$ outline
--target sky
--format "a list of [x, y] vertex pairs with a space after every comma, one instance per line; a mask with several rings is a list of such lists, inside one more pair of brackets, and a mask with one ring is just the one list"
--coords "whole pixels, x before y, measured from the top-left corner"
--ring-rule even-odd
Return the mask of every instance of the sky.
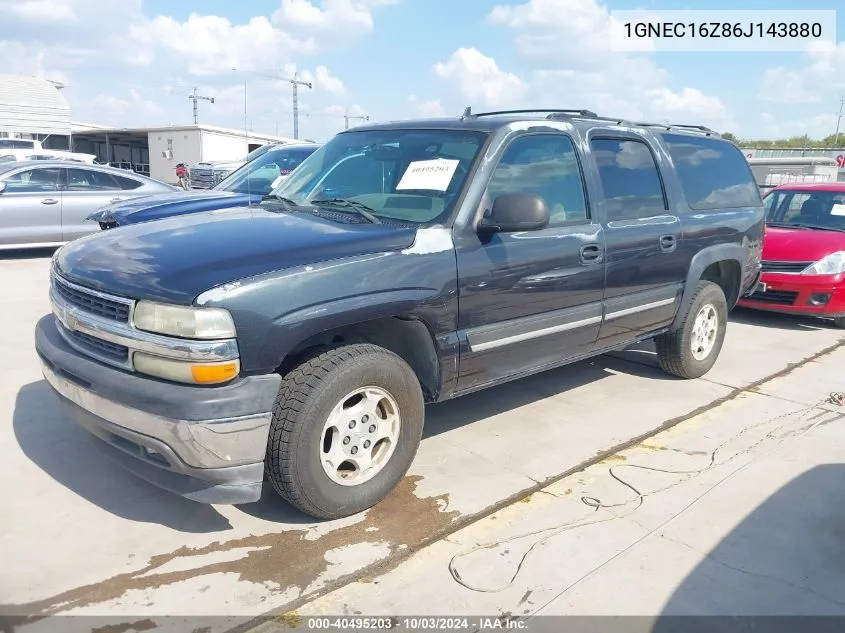
[[[293, 77], [293, 72], [314, 87], [300, 89], [300, 138], [323, 141], [344, 128], [344, 113], [379, 121], [460, 114], [467, 105], [476, 110], [511, 108], [586, 108], [606, 116], [706, 125], [745, 138], [774, 138], [805, 134], [820, 138], [834, 133], [841, 98], [845, 93], [845, 7], [837, 15], [837, 41], [819, 44], [804, 52], [613, 52], [610, 47], [611, 11], [625, 9], [671, 10], [703, 7], [703, 3], [659, 0], [188, 0], [0, 0], [0, 55], [4, 72], [28, 74], [63, 82], [74, 121], [121, 127], [188, 124], [192, 119], [191, 90], [215, 98], [215, 103], [199, 102], [199, 122], [289, 137], [293, 132], [291, 85], [277, 78]], [[838, 0], [708, 1], [707, 9], [837, 9]]]

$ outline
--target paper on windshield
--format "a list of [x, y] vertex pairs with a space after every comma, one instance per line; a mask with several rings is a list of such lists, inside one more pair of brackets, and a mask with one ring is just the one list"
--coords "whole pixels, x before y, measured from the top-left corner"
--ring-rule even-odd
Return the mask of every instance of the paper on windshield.
[[285, 180], [286, 176], [285, 175], [281, 175], [275, 179], [271, 185], [271, 190], [276, 188], [277, 187]]
[[395, 190], [419, 189], [423, 190], [446, 191], [459, 163], [459, 160], [451, 159], [432, 159], [434, 160], [415, 161], [410, 163]]
[[845, 216], [845, 204], [834, 204], [831, 211], [831, 215], [838, 216]]

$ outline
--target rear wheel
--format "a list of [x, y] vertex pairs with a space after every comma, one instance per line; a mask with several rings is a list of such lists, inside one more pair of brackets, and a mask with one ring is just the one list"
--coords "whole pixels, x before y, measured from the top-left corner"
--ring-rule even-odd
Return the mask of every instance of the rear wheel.
[[710, 281], [699, 281], [693, 294], [689, 307], [678, 328], [655, 338], [656, 349], [660, 366], [667, 373], [683, 378], [697, 378], [707, 373], [712, 367], [718, 357], [723, 343], [727, 325], [728, 308], [724, 293], [720, 286]]
[[302, 363], [283, 378], [274, 409], [266, 460], [267, 476], [277, 493], [294, 506], [312, 516], [323, 519], [341, 518], [366, 510], [386, 497], [409, 469], [419, 445], [424, 421], [424, 405], [421, 387], [412, 369], [400, 357], [385, 349], [371, 344], [353, 344], [327, 350]]

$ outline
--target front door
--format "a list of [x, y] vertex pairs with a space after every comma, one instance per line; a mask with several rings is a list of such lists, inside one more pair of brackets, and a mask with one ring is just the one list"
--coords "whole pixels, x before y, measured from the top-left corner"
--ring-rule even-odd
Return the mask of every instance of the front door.
[[497, 196], [506, 193], [525, 192], [543, 197], [550, 211], [551, 219], [547, 229], [480, 236], [474, 233], [456, 237], [460, 313], [458, 326], [461, 345], [458, 390], [475, 389], [504, 378], [535, 370], [587, 352], [594, 346], [601, 322], [604, 275], [604, 242], [602, 225], [592, 218], [586, 194], [581, 164], [572, 139], [566, 133], [555, 133], [517, 135], [505, 148], [488, 186], [482, 203], [488, 211]]
[[59, 190], [60, 168], [35, 167], [11, 174], [4, 179], [7, 188], [0, 195], [0, 245], [9, 246], [40, 243], [45, 244], [54, 244], [62, 242], [61, 215], [61, 194]]
[[688, 264], [681, 242], [681, 223], [677, 214], [670, 207], [658, 163], [665, 160], [658, 150], [641, 137], [609, 135], [596, 130], [590, 137], [589, 146], [601, 190], [607, 254], [607, 264], [603, 322], [598, 341], [599, 348], [608, 348], [634, 340], [644, 333], [655, 331], [670, 324], [677, 310]]

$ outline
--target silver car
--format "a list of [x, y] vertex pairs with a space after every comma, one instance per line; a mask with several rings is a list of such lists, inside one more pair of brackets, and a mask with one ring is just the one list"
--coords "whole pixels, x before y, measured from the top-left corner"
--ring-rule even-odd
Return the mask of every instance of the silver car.
[[59, 160], [41, 161], [0, 163], [0, 250], [49, 247], [57, 246], [99, 230], [98, 223], [86, 221], [86, 217], [103, 206], [123, 200], [176, 191], [176, 187], [145, 177], [130, 171], [95, 165], [77, 164]]

